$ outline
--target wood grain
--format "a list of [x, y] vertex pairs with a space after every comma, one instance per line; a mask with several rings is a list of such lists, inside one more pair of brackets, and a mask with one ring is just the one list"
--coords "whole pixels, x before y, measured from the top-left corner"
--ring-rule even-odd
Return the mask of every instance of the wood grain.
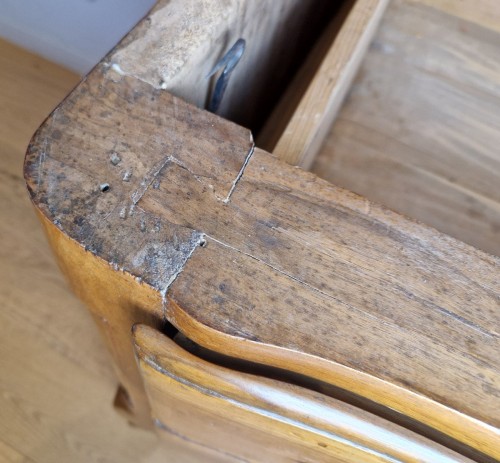
[[[246, 359], [295, 371], [348, 390], [423, 423], [493, 458], [499, 458], [499, 312], [498, 259], [396, 214], [289, 165], [260, 150], [253, 150], [248, 131], [189, 105], [134, 78], [125, 75], [119, 78], [101, 64], [46, 122], [33, 139], [26, 157], [25, 174], [35, 207], [47, 218], [44, 222], [62, 267], [68, 270], [86, 258], [95, 270], [88, 278], [80, 269], [70, 274], [80, 296], [93, 291], [90, 280], [114, 281], [113, 272], [130, 282], [129, 294], [143, 294], [148, 285], [148, 300], [133, 299], [111, 283], [107, 300], [119, 301], [112, 310], [134, 311], [126, 323], [145, 316], [163, 317], [202, 346]], [[109, 329], [117, 334], [109, 337], [131, 343], [129, 331], [111, 321]], [[123, 173], [133, 167], [134, 176], [123, 182]], [[110, 184], [108, 192], [98, 190], [103, 181]], [[110, 149], [122, 160], [115, 166]], [[122, 362], [118, 348], [113, 351], [117, 362]]]
[[32, 463], [34, 460], [29, 459], [19, 452], [2, 441], [0, 441], [0, 457], [2, 462], [9, 463]]
[[426, 5], [438, 11], [442, 11], [455, 17], [463, 19], [466, 22], [471, 22], [496, 32], [500, 32], [500, 13], [497, 2], [494, 0], [465, 1], [445, 0], [408, 0], [417, 5]]
[[417, 1], [395, 0], [391, 4], [344, 105], [312, 170], [323, 178], [433, 226], [440, 230], [490, 253], [500, 255], [500, 157], [498, 153], [500, 106], [499, 30], [492, 27], [498, 10], [493, 3], [486, 0], [475, 2]]
[[[139, 204], [147, 190], [158, 188], [163, 171], [174, 164], [183, 170], [196, 173], [197, 180], [207, 193], [222, 202], [227, 199], [253, 145], [250, 132], [232, 123], [215, 124], [216, 117], [204, 111], [202, 118], [192, 119], [192, 110], [182, 101], [161, 90], [154, 90], [146, 84], [125, 76], [109, 88], [98, 85], [107, 69], [105, 65], [91, 75], [63, 103], [81, 116], [81, 124], [73, 125], [64, 111], [56, 110], [49, 123], [35, 135], [44, 151], [36, 166], [27, 161], [27, 169], [43, 174], [27, 186], [37, 195], [48, 200], [42, 207], [46, 215], [57, 210], [56, 226], [72, 232], [62, 235], [53, 230], [52, 222], [40, 217], [62, 269], [68, 277], [76, 294], [89, 306], [114, 358], [119, 380], [128, 392], [134, 424], [146, 427], [151, 424], [150, 413], [134, 358], [130, 330], [134, 323], [141, 322], [157, 326], [163, 321], [165, 292], [202, 239], [202, 233], [177, 226], [145, 211]], [[95, 149], [95, 132], [104, 128], [110, 136], [106, 136], [106, 153], [103, 157]], [[126, 108], [136, 105], [130, 119], [133, 127], [123, 128], [121, 104]], [[147, 105], [156, 98], [164, 110], [152, 118]], [[175, 138], [183, 131], [192, 144], [164, 143]], [[74, 157], [68, 174], [56, 174], [68, 165], [67, 155]], [[143, 151], [144, 159], [136, 158], [137, 146]], [[126, 273], [116, 271], [120, 268], [138, 277], [137, 282]], [[109, 184], [109, 191], [100, 191], [101, 184]], [[89, 252], [99, 256], [99, 260], [88, 259]], [[164, 124], [165, 130], [159, 132], [157, 124]], [[89, 208], [101, 211], [96, 214], [89, 214]], [[170, 128], [163, 121], [176, 121]], [[57, 191], [61, 193], [58, 200], [51, 193]], [[46, 189], [51, 192], [48, 196], [40, 192]], [[77, 246], [70, 242], [68, 237], [76, 240]], [[80, 139], [84, 125], [86, 135]], [[141, 285], [141, 280], [147, 281], [150, 285]], [[82, 190], [75, 189], [75, 185], [82, 185]], [[34, 145], [28, 151], [37, 150]]]
[[[325, 139], [356, 73], [367, 48], [387, 6], [389, 0], [356, 0], [350, 8], [345, 20], [339, 25], [338, 20], [334, 19], [316, 48], [312, 53], [272, 114], [258, 139], [258, 146], [272, 152], [285, 162], [305, 168], [309, 168]], [[316, 68], [315, 63], [321, 58], [321, 64], [309, 82], [303, 82], [310, 78], [311, 68]]]
[[232, 461], [273, 462], [283, 461], [350, 462], [452, 462], [468, 460], [397, 426], [339, 401], [303, 388], [222, 367], [198, 358], [155, 330], [144, 326], [138, 326], [134, 332], [134, 340], [141, 370], [152, 406], [153, 414], [160, 429], [167, 432], [187, 436], [205, 448], [216, 450]]
[[[193, 255], [170, 291], [172, 300], [170, 320], [196, 342], [221, 352], [230, 351], [234, 356], [291, 370], [337, 385], [401, 412], [485, 451], [498, 452], [498, 430], [484, 428], [477, 419], [496, 427], [499, 407], [495, 392], [498, 382], [498, 262], [484, 255], [474, 264], [470, 258], [479, 255], [473, 250], [399, 217], [295, 169], [287, 169], [268, 155], [256, 150], [232, 199], [234, 213], [231, 229], [220, 230], [220, 213], [213, 227], [206, 216], [201, 219], [210, 245]], [[161, 188], [144, 199], [143, 207], [171, 217], [172, 213], [153, 204], [173, 203]], [[170, 190], [174, 175], [164, 178]], [[465, 421], [462, 412], [475, 419]], [[186, 223], [194, 226], [189, 214]]]

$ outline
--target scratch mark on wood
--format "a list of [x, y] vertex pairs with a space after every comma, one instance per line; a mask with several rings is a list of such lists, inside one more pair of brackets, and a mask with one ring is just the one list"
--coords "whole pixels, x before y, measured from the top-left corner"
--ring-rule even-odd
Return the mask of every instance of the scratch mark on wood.
[[46, 153], [46, 146], [47, 140], [45, 140], [44, 145], [44, 146], [41, 151], [40, 156], [38, 167], [37, 184], [37, 189], [36, 194], [38, 194], [40, 189], [42, 175], [43, 169], [43, 165], [45, 161]]
[[137, 190], [132, 193], [131, 197], [132, 203], [130, 207], [130, 213], [133, 213], [134, 209], [136, 205], [141, 199], [144, 195], [148, 189], [158, 176], [161, 172], [168, 164], [172, 160], [171, 156], [168, 156], [161, 161], [159, 166], [155, 166], [152, 170], [149, 171], [140, 184], [140, 186]]
[[353, 306], [342, 300], [292, 275], [255, 256], [221, 241], [207, 234], [206, 237], [219, 244], [238, 253], [242, 254], [270, 268], [276, 272], [294, 281], [323, 296], [349, 308], [351, 310], [359, 312], [370, 318], [374, 319], [387, 326], [398, 329], [402, 329], [400, 326], [394, 323], [390, 323], [386, 320], [380, 318], [369, 312], [360, 309], [360, 308]]
[[[45, 173], [43, 167], [45, 162], [46, 156], [48, 149], [50, 136], [45, 136], [43, 141], [43, 145], [41, 150], [39, 163], [38, 166], [37, 185], [37, 189], [36, 194], [38, 194], [40, 189], [43, 174]], [[48, 131], [49, 134], [53, 132], [53, 128], [57, 117], [58, 111], [57, 107], [53, 112], [52, 116], [50, 119], [50, 127]]]
[[233, 182], [229, 192], [227, 196], [223, 201], [224, 204], [228, 204], [233, 193], [238, 183], [242, 177], [244, 173], [245, 169], [249, 162], [253, 154], [255, 149], [255, 145], [252, 139], [252, 146], [249, 151], [241, 168], [237, 176]]

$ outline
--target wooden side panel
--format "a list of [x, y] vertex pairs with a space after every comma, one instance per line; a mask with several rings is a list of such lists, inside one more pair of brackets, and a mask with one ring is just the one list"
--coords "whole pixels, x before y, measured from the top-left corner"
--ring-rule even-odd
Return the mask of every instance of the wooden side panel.
[[[333, 21], [301, 70], [272, 114], [258, 139], [258, 146], [272, 152], [285, 162], [305, 168], [309, 168], [321, 146], [340, 107], [388, 3], [388, 0], [356, 0], [343, 23], [339, 25], [337, 19]], [[317, 70], [315, 64], [318, 59], [323, 60]], [[315, 73], [311, 79], [311, 73], [314, 69]], [[351, 2], [345, 5], [350, 6]]]
[[162, 295], [129, 274], [118, 271], [107, 262], [93, 255], [76, 242], [70, 239], [38, 212], [38, 214], [45, 232], [60, 268], [68, 280], [73, 291], [88, 307], [101, 333], [114, 361], [113, 365], [116, 376], [121, 385], [115, 404], [119, 411], [123, 412], [128, 420], [144, 428], [152, 428], [150, 406], [145, 394], [143, 384], [135, 364], [131, 330], [134, 323], [142, 322], [152, 326], [161, 327], [163, 322]]
[[500, 157], [498, 148], [500, 120], [500, 35], [497, 3], [493, 1], [428, 1], [394, 0], [389, 8], [346, 101], [312, 169], [317, 175], [425, 223], [490, 253], [500, 256]]
[[186, 441], [194, 443], [207, 451], [218, 452], [222, 461], [280, 462], [285, 461], [372, 463], [377, 462], [435, 462], [450, 463], [468, 460], [414, 434], [329, 397], [278, 381], [238, 372], [206, 362], [188, 353], [171, 340], [150, 328], [141, 325], [135, 329], [134, 337], [139, 364], [159, 430], [169, 434], [182, 435]]
[[218, 114], [250, 128], [260, 124], [265, 113], [271, 110], [286, 81], [297, 57], [313, 38], [315, 31], [336, 8], [337, 3], [326, 0], [161, 0], [146, 19], [139, 25], [109, 57], [107, 63], [118, 73], [138, 78], [158, 89], [165, 89], [199, 107], [206, 107], [215, 81], [206, 77], [216, 63], [239, 38], [246, 40], [246, 51], [232, 74]]

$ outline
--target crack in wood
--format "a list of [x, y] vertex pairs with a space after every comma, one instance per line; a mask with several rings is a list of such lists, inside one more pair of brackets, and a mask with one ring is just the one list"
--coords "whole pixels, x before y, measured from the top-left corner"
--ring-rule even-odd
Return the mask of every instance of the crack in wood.
[[228, 204], [232, 195], [233, 194], [235, 190], [237, 185], [241, 179], [248, 164], [253, 154], [255, 149], [255, 145], [251, 136], [252, 145], [249, 151], [239, 172], [237, 176], [233, 182], [231, 187], [227, 196], [223, 201], [224, 204]]
[[177, 278], [183, 271], [188, 261], [198, 247], [201, 247], [202, 243], [204, 243], [206, 239], [206, 235], [202, 233], [197, 232], [193, 232], [193, 238], [190, 242], [191, 248], [185, 256], [184, 260], [173, 270], [169, 278], [166, 282], [163, 288], [160, 292], [162, 300], [162, 315], [164, 322], [168, 321], [167, 317], [168, 303], [167, 295], [168, 291]]

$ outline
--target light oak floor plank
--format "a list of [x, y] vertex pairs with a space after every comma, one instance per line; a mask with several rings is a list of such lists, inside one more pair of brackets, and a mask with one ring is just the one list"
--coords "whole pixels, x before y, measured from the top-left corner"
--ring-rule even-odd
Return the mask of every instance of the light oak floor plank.
[[23, 157], [31, 135], [53, 108], [79, 80], [78, 76], [4, 41], [0, 41], [0, 235], [0, 325], [2, 329], [0, 340], [0, 461], [9, 463], [106, 462], [188, 462], [178, 442], [169, 446], [159, 441], [154, 433], [133, 428], [113, 409], [112, 404], [117, 385], [108, 356], [88, 312], [72, 295], [58, 269], [30, 204], [22, 176]]
[[432, 226], [443, 232], [495, 255], [500, 255], [500, 158], [498, 148], [500, 137], [500, 49], [499, 42], [500, 19], [496, 4], [493, 0], [463, 1], [435, 0], [392, 0], [346, 100], [312, 169], [319, 176]]

